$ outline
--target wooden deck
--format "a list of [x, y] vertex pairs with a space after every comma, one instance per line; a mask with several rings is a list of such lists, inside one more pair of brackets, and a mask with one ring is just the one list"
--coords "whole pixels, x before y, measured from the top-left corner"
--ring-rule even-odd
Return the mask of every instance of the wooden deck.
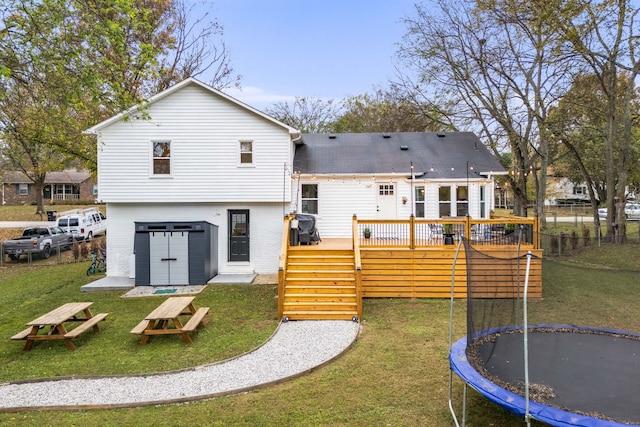
[[[319, 244], [290, 246], [288, 239], [288, 223], [285, 219], [283, 245], [278, 282], [279, 316], [294, 319], [362, 318], [362, 298], [447, 298], [451, 296], [452, 276], [454, 272], [454, 297], [467, 298], [467, 285], [465, 251], [461, 249], [455, 262], [458, 240], [454, 239], [454, 244], [445, 244], [443, 237], [428, 230], [444, 220], [406, 221], [359, 221], [354, 218], [353, 231], [354, 238], [323, 238]], [[531, 252], [533, 256], [531, 260], [529, 280], [529, 298], [542, 298], [542, 252], [538, 243], [538, 220], [510, 218], [495, 221], [481, 220], [474, 223], [468, 218], [457, 219], [455, 230], [457, 236], [470, 236], [472, 245], [496, 259], [505, 258], [503, 266], [486, 260], [485, 270], [492, 272], [482, 286], [480, 297], [491, 298], [511, 298], [517, 295], [526, 259], [515, 263], [506, 259]], [[365, 238], [362, 231], [366, 228], [374, 229], [371, 237]], [[518, 228], [525, 230], [525, 235], [507, 231]]]

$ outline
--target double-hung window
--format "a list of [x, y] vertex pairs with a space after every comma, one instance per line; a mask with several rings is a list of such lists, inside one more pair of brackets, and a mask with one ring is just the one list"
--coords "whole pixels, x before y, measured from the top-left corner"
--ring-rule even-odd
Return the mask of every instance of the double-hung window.
[[22, 196], [30, 194], [29, 193], [29, 184], [27, 183], [22, 183], [18, 184], [18, 194]]
[[247, 166], [253, 165], [253, 141], [246, 140], [240, 141], [239, 150], [239, 161], [240, 165]]
[[302, 213], [314, 214], [318, 214], [318, 184], [301, 184], [301, 194], [302, 192], [301, 203]]
[[415, 188], [415, 218], [425, 218], [425, 186], [419, 186]]
[[152, 141], [152, 175], [157, 176], [167, 176], [171, 174], [171, 145], [170, 141]]

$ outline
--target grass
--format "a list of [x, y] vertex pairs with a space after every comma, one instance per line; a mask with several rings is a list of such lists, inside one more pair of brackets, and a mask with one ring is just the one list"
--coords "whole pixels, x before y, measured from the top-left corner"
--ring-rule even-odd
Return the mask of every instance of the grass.
[[[6, 413], [0, 415], [1, 425], [148, 426], [208, 425], [213, 426], [331, 425], [344, 426], [394, 425], [449, 426], [453, 424], [447, 405], [449, 371], [448, 366], [449, 302], [445, 300], [419, 299], [365, 299], [361, 335], [353, 347], [343, 356], [327, 366], [297, 379], [240, 395], [187, 404], [111, 410]], [[193, 345], [186, 345], [174, 336], [153, 337], [147, 346], [138, 346], [138, 337], [127, 332], [162, 298], [124, 299], [116, 292], [82, 294], [78, 288], [88, 280], [80, 263], [56, 266], [2, 269], [0, 336], [7, 337], [0, 347], [0, 381], [66, 375], [93, 375], [167, 370], [220, 360], [250, 349], [267, 339], [276, 326], [276, 302], [272, 285], [237, 286], [225, 285], [211, 286], [196, 298], [196, 304], [212, 306], [212, 321], [195, 335]], [[568, 262], [544, 261], [544, 299], [529, 303], [531, 323], [569, 323], [640, 331], [640, 308], [635, 299], [640, 287], [637, 277], [640, 267], [637, 257], [627, 255], [631, 247], [614, 245], [606, 248], [590, 248]], [[77, 351], [71, 352], [60, 342], [37, 344], [31, 352], [22, 352], [22, 343], [8, 340], [11, 335], [23, 329], [25, 322], [65, 301], [92, 300], [96, 311], [106, 311], [110, 314], [100, 333], [86, 332], [77, 342]], [[467, 426], [523, 425], [524, 421], [469, 390]], [[455, 302], [455, 339], [464, 334], [465, 301]], [[454, 402], [459, 414], [463, 385], [456, 377], [454, 384]], [[613, 259], [617, 264], [613, 270], [609, 264]]]
[[[448, 390], [449, 301], [425, 299], [365, 299], [361, 334], [357, 342], [343, 357], [316, 371], [291, 381], [243, 394], [194, 403], [112, 410], [0, 413], [0, 426], [51, 426], [181, 426], [186, 425], [231, 426], [335, 426], [396, 425], [453, 426], [447, 404]], [[129, 334], [129, 330], [164, 297], [121, 298], [121, 292], [81, 293], [78, 288], [92, 279], [85, 275], [87, 263], [46, 266], [37, 263], [0, 268], [0, 338], [0, 381], [72, 375], [126, 374], [177, 369], [220, 360], [242, 353], [264, 342], [277, 326], [273, 285], [240, 286], [226, 285], [210, 286], [196, 298], [196, 306], [211, 306], [211, 321], [194, 335], [194, 343], [186, 346], [177, 336], [153, 337], [147, 346], [139, 346], [139, 337]], [[529, 302], [531, 323], [566, 323], [622, 329], [640, 332], [640, 308], [635, 297], [640, 292], [638, 245], [603, 245], [582, 250], [578, 256], [561, 261], [544, 260], [544, 299]], [[7, 339], [25, 327], [26, 322], [64, 302], [94, 300], [93, 311], [110, 313], [99, 333], [87, 332], [77, 341], [77, 351], [71, 352], [60, 342], [37, 343], [31, 352], [22, 352], [23, 343]], [[469, 390], [467, 426], [501, 426], [524, 425], [524, 421]], [[465, 333], [465, 301], [455, 302], [455, 340]], [[462, 382], [454, 379], [454, 402], [459, 415], [461, 406]]]

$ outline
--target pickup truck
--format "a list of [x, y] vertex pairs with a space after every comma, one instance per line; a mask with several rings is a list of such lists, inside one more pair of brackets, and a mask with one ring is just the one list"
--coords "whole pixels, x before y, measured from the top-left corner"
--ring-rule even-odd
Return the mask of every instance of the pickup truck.
[[52, 250], [61, 249], [70, 249], [73, 243], [73, 236], [67, 233], [58, 226], [47, 226], [43, 227], [29, 227], [24, 230], [22, 236], [14, 239], [7, 240], [3, 242], [3, 251], [8, 255], [10, 259], [15, 261], [19, 259], [20, 255], [25, 254], [39, 255], [43, 259], [49, 258]]

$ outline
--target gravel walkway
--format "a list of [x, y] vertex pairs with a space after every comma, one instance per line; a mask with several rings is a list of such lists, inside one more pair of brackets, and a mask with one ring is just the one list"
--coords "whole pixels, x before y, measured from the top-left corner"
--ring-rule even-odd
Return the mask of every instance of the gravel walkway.
[[273, 336], [262, 346], [248, 353], [226, 361], [170, 373], [133, 376], [58, 379], [42, 381], [9, 383], [0, 384], [0, 411], [4, 412], [31, 409], [61, 409], [130, 407], [156, 404], [192, 401], [239, 393], [259, 387], [280, 382], [308, 372], [333, 360], [349, 348], [355, 341], [359, 332], [359, 323], [348, 321], [293, 321], [280, 324]]

